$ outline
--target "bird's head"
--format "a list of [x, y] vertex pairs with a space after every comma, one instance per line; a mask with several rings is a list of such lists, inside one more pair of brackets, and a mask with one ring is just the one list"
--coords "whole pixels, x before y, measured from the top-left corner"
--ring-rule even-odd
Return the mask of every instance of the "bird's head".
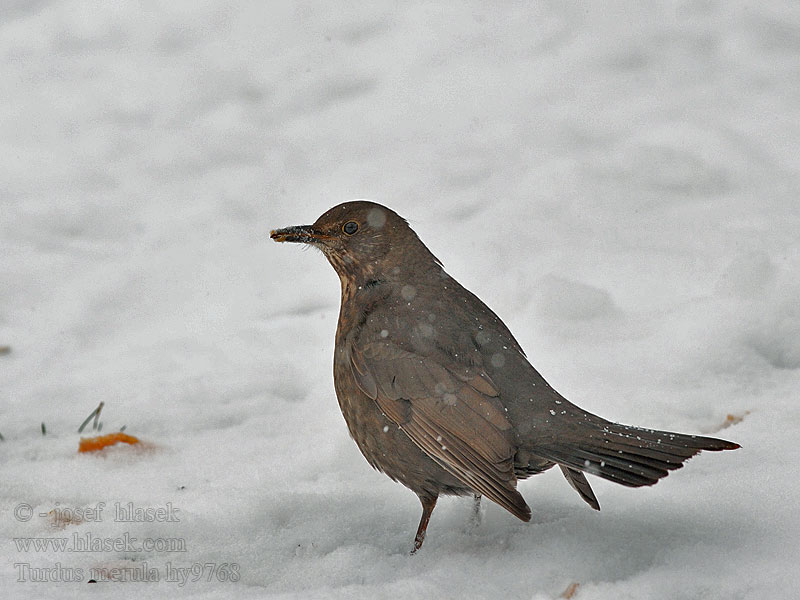
[[297, 242], [311, 245], [321, 250], [344, 282], [360, 284], [372, 280], [390, 280], [409, 270], [423, 271], [426, 267], [441, 266], [437, 259], [429, 252], [403, 218], [387, 207], [368, 201], [351, 201], [333, 207], [318, 218], [314, 224], [288, 227], [272, 231], [270, 237], [277, 242]]

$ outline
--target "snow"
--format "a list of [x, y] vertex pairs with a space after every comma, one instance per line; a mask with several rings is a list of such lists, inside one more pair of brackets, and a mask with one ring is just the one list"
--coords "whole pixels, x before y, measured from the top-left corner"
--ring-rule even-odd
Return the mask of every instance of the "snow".
[[[800, 11], [794, 2], [594, 3], [394, 3], [200, 2], [90, 3], [77, 0], [5, 1], [0, 8], [0, 347], [0, 456], [0, 584], [5, 598], [135, 597], [260, 598], [496, 597], [554, 599], [576, 582], [575, 598], [793, 598], [800, 585], [796, 515], [800, 369]], [[348, 436], [334, 396], [331, 367], [340, 285], [322, 255], [269, 241], [269, 229], [311, 222], [330, 207], [350, 198], [372, 198], [403, 214], [449, 272], [499, 313], [548, 382], [580, 406], [616, 421], [676, 431], [713, 434], [742, 443], [742, 450], [700, 456], [653, 488], [630, 490], [590, 477], [604, 510], [590, 511], [555, 470], [519, 484], [534, 513], [527, 525], [492, 504], [473, 528], [470, 499], [441, 499], [420, 553], [408, 556], [421, 508], [414, 494], [370, 469]], [[20, 550], [14, 538], [86, 536], [184, 541], [186, 552]], [[147, 446], [111, 448], [100, 455], [78, 455], [78, 425], [102, 401], [102, 434], [125, 428]], [[130, 569], [145, 565], [161, 582], [87, 585], [89, 568]], [[115, 522], [114, 508], [130, 504], [142, 510], [176, 508], [178, 521]], [[52, 528], [50, 510], [99, 509], [101, 518]], [[56, 580], [82, 568], [82, 582], [19, 582], [24, 567], [51, 569]], [[164, 581], [168, 568], [190, 580]]]

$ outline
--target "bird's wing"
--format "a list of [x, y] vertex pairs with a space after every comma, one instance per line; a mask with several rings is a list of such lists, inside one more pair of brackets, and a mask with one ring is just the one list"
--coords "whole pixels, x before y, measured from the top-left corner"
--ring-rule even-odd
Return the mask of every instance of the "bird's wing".
[[447, 360], [445, 355], [424, 356], [401, 348], [390, 339], [374, 339], [366, 342], [356, 341], [349, 346], [352, 373], [360, 389], [375, 401], [386, 416], [394, 422], [429, 456], [477, 493], [485, 495], [524, 521], [530, 520], [530, 509], [516, 489], [513, 459], [515, 453], [514, 434], [498, 396], [498, 391], [487, 375], [478, 369], [470, 369]]

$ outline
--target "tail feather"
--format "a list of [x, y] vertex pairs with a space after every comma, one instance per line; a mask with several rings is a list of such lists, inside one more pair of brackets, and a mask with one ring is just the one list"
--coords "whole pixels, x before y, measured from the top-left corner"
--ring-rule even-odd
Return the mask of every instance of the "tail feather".
[[[738, 444], [720, 439], [639, 428], [617, 424], [596, 418], [582, 421], [580, 426], [573, 430], [574, 435], [560, 439], [558, 444], [543, 448], [537, 448], [537, 454], [560, 464], [563, 468], [591, 473], [617, 483], [631, 487], [652, 485], [671, 471], [682, 467], [684, 462], [702, 450], [719, 451], [739, 448]], [[574, 478], [566, 477], [575, 488]]]
[[565, 466], [559, 465], [565, 477], [570, 484], [587, 503], [595, 510], [600, 510], [600, 505], [592, 489], [583, 473]]

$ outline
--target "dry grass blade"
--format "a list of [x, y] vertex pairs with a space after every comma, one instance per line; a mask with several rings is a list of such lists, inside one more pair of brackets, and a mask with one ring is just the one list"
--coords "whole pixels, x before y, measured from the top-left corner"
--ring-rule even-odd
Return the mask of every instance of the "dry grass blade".
[[100, 412], [104, 406], [104, 402], [102, 400], [97, 407], [91, 412], [83, 422], [78, 429], [78, 433], [82, 433], [87, 424], [94, 418], [93, 430], [97, 430], [98, 426], [98, 421]]

